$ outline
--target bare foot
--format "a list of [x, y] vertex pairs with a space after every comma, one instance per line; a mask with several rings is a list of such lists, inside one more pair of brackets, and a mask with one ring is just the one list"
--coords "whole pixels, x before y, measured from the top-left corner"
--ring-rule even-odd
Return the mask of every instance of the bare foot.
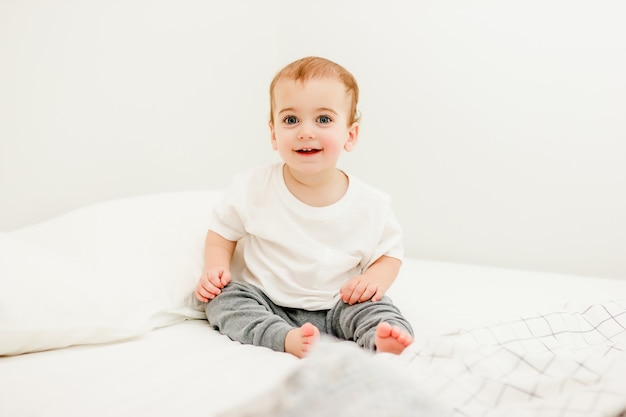
[[413, 342], [413, 338], [409, 333], [397, 326], [391, 326], [389, 323], [383, 322], [376, 327], [375, 344], [378, 352], [385, 352], [399, 354], [408, 346]]
[[299, 358], [305, 357], [307, 353], [314, 342], [320, 337], [320, 330], [311, 323], [304, 323], [301, 327], [290, 330], [287, 334], [285, 340], [285, 352], [290, 353]]

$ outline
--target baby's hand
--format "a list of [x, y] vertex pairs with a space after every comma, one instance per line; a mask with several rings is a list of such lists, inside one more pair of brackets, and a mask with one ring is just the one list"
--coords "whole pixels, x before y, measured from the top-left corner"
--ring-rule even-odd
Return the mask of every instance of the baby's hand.
[[221, 293], [221, 289], [225, 287], [231, 280], [230, 270], [222, 267], [214, 267], [204, 271], [200, 278], [199, 278], [195, 293], [198, 300], [205, 302], [213, 299]]
[[364, 275], [358, 275], [350, 280], [341, 287], [340, 292], [340, 296], [343, 301], [351, 305], [363, 302], [370, 300], [375, 302], [380, 300], [383, 296], [387, 288], [386, 288], [379, 282]]

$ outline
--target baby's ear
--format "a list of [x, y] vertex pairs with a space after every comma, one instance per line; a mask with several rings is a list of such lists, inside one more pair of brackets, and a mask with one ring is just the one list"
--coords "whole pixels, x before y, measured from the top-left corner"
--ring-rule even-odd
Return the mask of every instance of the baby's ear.
[[277, 150], [277, 146], [276, 142], [275, 131], [274, 127], [273, 122], [270, 121], [269, 124], [270, 133], [270, 137], [272, 148], [273, 150]]
[[348, 138], [345, 144], [344, 145], [344, 150], [348, 152], [352, 151], [355, 147], [358, 141], [359, 125], [356, 121], [350, 127], [348, 131]]

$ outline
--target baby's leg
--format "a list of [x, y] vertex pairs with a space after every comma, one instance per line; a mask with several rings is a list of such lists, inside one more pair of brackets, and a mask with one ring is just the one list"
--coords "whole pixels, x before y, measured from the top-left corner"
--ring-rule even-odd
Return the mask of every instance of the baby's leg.
[[368, 350], [399, 353], [412, 342], [412, 327], [388, 296], [384, 296], [380, 301], [375, 302], [369, 301], [352, 305], [339, 301], [337, 305], [329, 311], [327, 319], [332, 330], [332, 334], [339, 338], [354, 341], [360, 346]]
[[412, 337], [408, 332], [397, 326], [393, 326], [385, 322], [381, 322], [376, 328], [375, 340], [376, 350], [379, 352], [385, 352], [399, 354], [408, 346], [412, 343], [413, 339]]
[[283, 351], [285, 347], [285, 341], [287, 333], [294, 328], [293, 324], [286, 321], [281, 315], [280, 308], [273, 304], [260, 289], [249, 284], [235, 281], [231, 281], [216, 298], [207, 303], [205, 309], [209, 323], [221, 333], [238, 342], [267, 347], [276, 351]]
[[290, 330], [285, 337], [285, 352], [290, 353], [299, 358], [305, 357], [313, 343], [320, 337], [320, 330], [311, 323], [304, 323], [301, 327]]

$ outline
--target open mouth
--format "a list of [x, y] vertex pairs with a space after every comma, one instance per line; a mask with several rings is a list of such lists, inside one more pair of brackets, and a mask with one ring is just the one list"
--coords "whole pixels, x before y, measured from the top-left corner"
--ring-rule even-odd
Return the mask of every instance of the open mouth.
[[314, 154], [320, 152], [320, 149], [310, 148], [302, 148], [304, 149], [300, 149], [296, 150], [297, 153], [302, 154]]

